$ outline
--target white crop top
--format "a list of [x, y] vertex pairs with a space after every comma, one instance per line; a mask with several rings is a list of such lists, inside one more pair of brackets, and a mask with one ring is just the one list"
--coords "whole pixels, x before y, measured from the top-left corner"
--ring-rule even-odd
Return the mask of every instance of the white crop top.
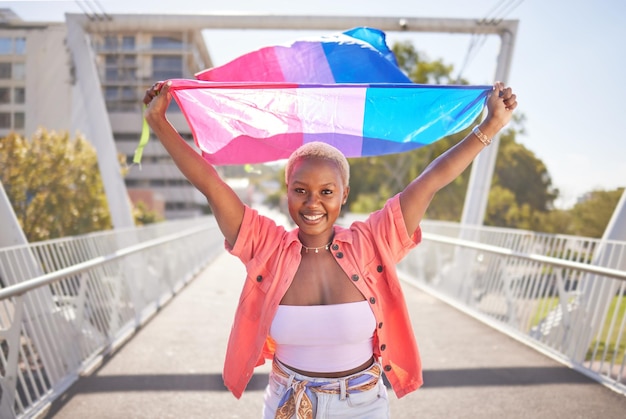
[[279, 305], [270, 329], [270, 335], [276, 343], [276, 358], [287, 365], [300, 370], [312, 372], [330, 372], [347, 371], [365, 363], [373, 354], [373, 337], [376, 325], [376, 320], [366, 300], [350, 303], [329, 305], [299, 306]]

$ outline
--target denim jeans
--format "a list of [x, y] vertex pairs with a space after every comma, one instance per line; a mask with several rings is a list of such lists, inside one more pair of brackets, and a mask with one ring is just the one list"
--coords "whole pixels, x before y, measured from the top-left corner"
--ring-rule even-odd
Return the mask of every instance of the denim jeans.
[[[389, 408], [387, 390], [382, 379], [379, 378], [377, 383], [372, 389], [349, 394], [343, 390], [338, 394], [327, 394], [313, 391], [309, 393], [313, 407], [313, 417], [317, 419], [353, 418], [366, 419], [389, 419]], [[278, 405], [285, 394], [289, 391], [294, 380], [299, 381], [306, 381], [310, 383], [317, 383], [340, 382], [340, 388], [345, 389], [347, 380], [362, 373], [357, 373], [347, 377], [337, 378], [326, 378], [310, 377], [299, 374], [289, 369], [280, 363], [278, 367], [289, 376], [288, 378], [278, 374], [274, 371], [270, 372], [269, 383], [264, 394], [263, 419], [274, 419]]]

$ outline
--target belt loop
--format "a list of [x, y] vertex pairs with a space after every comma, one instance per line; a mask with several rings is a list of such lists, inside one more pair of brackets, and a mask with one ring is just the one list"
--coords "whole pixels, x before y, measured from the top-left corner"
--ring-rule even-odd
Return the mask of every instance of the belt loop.
[[345, 400], [348, 396], [346, 388], [346, 379], [341, 379], [339, 380], [340, 390], [340, 400]]

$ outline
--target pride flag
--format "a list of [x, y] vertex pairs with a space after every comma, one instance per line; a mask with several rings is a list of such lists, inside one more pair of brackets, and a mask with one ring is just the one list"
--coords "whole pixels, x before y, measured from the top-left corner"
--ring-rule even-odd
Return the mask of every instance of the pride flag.
[[481, 113], [492, 86], [423, 85], [412, 83], [398, 66], [394, 54], [387, 46], [384, 32], [370, 28], [355, 28], [340, 34], [299, 40], [287, 45], [266, 47], [241, 56], [222, 66], [206, 70], [195, 75], [198, 80], [172, 79], [170, 90], [192, 129], [195, 142], [206, 160], [217, 165], [260, 163], [287, 158], [300, 145], [313, 141], [323, 141], [336, 147], [348, 157], [372, 156], [402, 152], [424, 146], [467, 128]]
[[196, 74], [196, 79], [208, 81], [233, 82], [282, 82], [328, 84], [341, 83], [413, 83], [399, 68], [394, 54], [387, 46], [385, 33], [377, 29], [363, 27], [359, 27], [334, 35], [301, 39], [289, 44], [265, 47], [239, 57], [221, 66], [209, 69]]
[[235, 83], [209, 82], [179, 79], [173, 80], [170, 90], [183, 112], [192, 130], [194, 138], [205, 159], [214, 164], [239, 164], [267, 162], [287, 158], [300, 145], [313, 141], [323, 141], [336, 147], [348, 157], [370, 156], [402, 152], [421, 147], [467, 127], [481, 112], [490, 87], [429, 86], [414, 84], [335, 84], [329, 85], [274, 83]]

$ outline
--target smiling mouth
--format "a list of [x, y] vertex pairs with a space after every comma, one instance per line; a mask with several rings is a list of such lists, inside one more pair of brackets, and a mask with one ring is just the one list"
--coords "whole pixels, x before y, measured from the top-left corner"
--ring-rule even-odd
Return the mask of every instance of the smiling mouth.
[[320, 219], [324, 216], [324, 214], [310, 215], [303, 214], [302, 216], [305, 220], [310, 221], [316, 221]]

